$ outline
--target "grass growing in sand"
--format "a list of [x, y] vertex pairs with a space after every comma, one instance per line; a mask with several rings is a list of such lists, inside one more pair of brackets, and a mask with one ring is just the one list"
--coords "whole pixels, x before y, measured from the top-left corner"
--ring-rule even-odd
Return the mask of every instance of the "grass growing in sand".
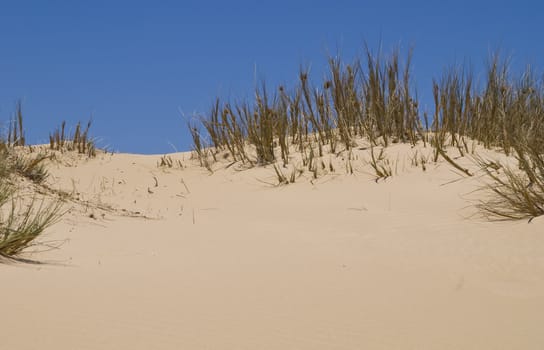
[[[217, 99], [208, 115], [199, 119], [206, 133], [199, 132], [196, 124], [191, 126], [196, 155], [202, 165], [211, 170], [211, 163], [217, 160], [216, 154], [226, 151], [232, 161], [245, 163], [251, 166], [273, 164], [278, 183], [292, 183], [275, 163], [282, 162], [284, 167], [291, 162], [290, 155], [297, 151], [302, 157], [302, 164], [315, 174], [317, 160], [327, 153], [333, 156], [346, 158], [347, 173], [353, 173], [352, 158], [344, 154], [359, 146], [361, 139], [370, 144], [369, 162], [377, 179], [386, 179], [394, 174], [391, 164], [382, 150], [394, 143], [420, 144], [433, 149], [432, 161], [437, 162], [442, 159], [464, 176], [473, 176], [474, 172], [461, 165], [459, 158], [473, 156], [475, 142], [487, 149], [497, 149], [516, 159], [518, 167], [501, 166], [501, 172], [488, 166], [488, 161], [481, 159], [475, 163], [489, 182], [485, 187], [490, 195], [479, 206], [488, 217], [514, 219], [544, 215], [544, 95], [542, 79], [538, 79], [530, 68], [519, 77], [514, 77], [509, 73], [508, 62], [498, 54], [491, 56], [481, 89], [476, 88], [472, 71], [464, 67], [452, 66], [438, 79], [433, 81], [434, 112], [430, 123], [427, 111], [420, 112], [410, 73], [412, 51], [401, 61], [400, 49], [395, 50], [389, 55], [375, 54], [366, 46], [364, 57], [348, 64], [335, 57], [329, 59], [329, 69], [325, 80], [318, 85], [311, 82], [307, 71], [301, 69], [297, 85], [292, 90], [283, 86], [270, 90], [264, 84], [255, 91], [255, 98], [252, 102], [224, 103]], [[429, 159], [425, 158], [411, 162], [425, 170]], [[208, 140], [209, 147], [203, 144], [204, 139]]]
[[[358, 138], [367, 137], [373, 145], [403, 142], [417, 143], [423, 130], [420, 124], [417, 111], [417, 97], [412, 91], [410, 69], [411, 53], [408, 54], [402, 69], [399, 50], [395, 50], [391, 56], [375, 55], [367, 48], [365, 60], [358, 60], [346, 65], [338, 58], [330, 58], [327, 80], [317, 86], [312, 83], [306, 70], [300, 69], [298, 86], [290, 91], [281, 85], [271, 93], [264, 84], [255, 91], [255, 98], [253, 102], [222, 103], [217, 99], [207, 117], [198, 118], [206, 131], [205, 138], [194, 123], [190, 125], [196, 155], [204, 166], [215, 153], [226, 150], [233, 160], [258, 165], [270, 164], [281, 159], [284, 165], [288, 164], [291, 146], [295, 146], [295, 151], [303, 153], [313, 145], [317, 145], [317, 157], [323, 157], [325, 150], [332, 154], [352, 150]], [[211, 147], [206, 148], [202, 141], [209, 138]]]
[[[513, 76], [509, 72], [508, 62], [496, 54], [489, 61], [484, 88], [480, 90], [473, 88], [472, 75], [460, 69], [451, 70], [445, 78], [434, 88], [437, 107], [434, 123], [436, 139], [444, 139], [445, 134], [463, 157], [469, 151], [468, 140], [476, 140], [488, 149], [498, 149], [515, 159], [517, 166], [499, 163], [478, 157], [476, 162], [488, 181], [485, 187], [491, 195], [478, 206], [492, 219], [509, 219], [532, 218], [544, 214], [544, 92], [542, 79], [537, 79], [530, 67], [520, 76]], [[441, 140], [436, 140], [433, 145], [442, 152]]]
[[[61, 215], [62, 202], [57, 198], [38, 196], [37, 188], [42, 185], [48, 175], [44, 162], [50, 156], [43, 152], [35, 155], [32, 147], [25, 148], [25, 143], [23, 121], [22, 105], [18, 101], [15, 118], [9, 124], [8, 134], [6, 138], [0, 140], [0, 256], [5, 258], [16, 259], [28, 248], [36, 245], [36, 240], [44, 231], [48, 227], [57, 221]], [[21, 178], [31, 182], [29, 186], [23, 184], [21, 188]]]
[[84, 154], [91, 158], [96, 156], [96, 149], [94, 141], [89, 137], [89, 132], [92, 122], [90, 119], [84, 130], [79, 121], [72, 135], [68, 136], [66, 133], [66, 121], [62, 122], [61, 126], [49, 135], [50, 149], [63, 152], [66, 151], [76, 151], [80, 154]]
[[[407, 144], [416, 150], [411, 159], [412, 166], [427, 170], [430, 163], [445, 162], [463, 177], [483, 174], [486, 194], [478, 206], [487, 218], [494, 219], [510, 219], [533, 218], [544, 214], [544, 81], [529, 68], [518, 77], [510, 73], [507, 60], [496, 54], [490, 58], [483, 82], [476, 83], [471, 70], [461, 66], [452, 66], [432, 82], [433, 112], [421, 111], [411, 75], [412, 51], [402, 55], [398, 48], [388, 55], [373, 52], [366, 46], [363, 57], [346, 64], [338, 57], [330, 57], [325, 78], [320, 83], [311, 81], [308, 70], [301, 68], [295, 86], [270, 88], [264, 83], [254, 90], [254, 100], [233, 102], [216, 100], [211, 107], [209, 113], [188, 124], [194, 147], [194, 153], [200, 165], [213, 173], [215, 163], [226, 158], [230, 165], [238, 163], [245, 167], [271, 166], [279, 185], [293, 184], [307, 172], [311, 181], [325, 175], [339, 174], [344, 165], [346, 174], [358, 173], [358, 163], [368, 164], [376, 181], [387, 179], [397, 174], [398, 160], [390, 160], [387, 150], [394, 144]], [[60, 217], [61, 200], [23, 195], [16, 179], [26, 179], [34, 190], [47, 179], [46, 161], [56, 153], [73, 151], [88, 157], [96, 156], [95, 142], [89, 137], [90, 121], [84, 127], [78, 122], [72, 134], [67, 133], [65, 121], [49, 137], [49, 148], [26, 146], [23, 112], [20, 101], [5, 136], [0, 142], [0, 256], [16, 257], [34, 244], [43, 231]], [[474, 154], [476, 144], [488, 149], [501, 151], [512, 162], [501, 162]], [[165, 155], [157, 165], [167, 168], [184, 166]], [[468, 169], [461, 160], [466, 157], [475, 160], [476, 169]], [[421, 146], [429, 150], [423, 153]]]
[[[15, 258], [27, 248], [34, 245], [35, 241], [44, 230], [55, 222], [59, 218], [62, 204], [58, 199], [41, 197], [36, 194], [21, 194], [18, 187], [14, 182], [15, 178], [23, 176], [33, 181], [41, 182], [46, 173], [43, 167], [35, 161], [28, 161], [21, 157], [12, 155], [13, 150], [4, 148], [0, 153], [0, 204], [0, 256]], [[25, 172], [21, 174], [19, 168], [22, 161], [25, 165]]]

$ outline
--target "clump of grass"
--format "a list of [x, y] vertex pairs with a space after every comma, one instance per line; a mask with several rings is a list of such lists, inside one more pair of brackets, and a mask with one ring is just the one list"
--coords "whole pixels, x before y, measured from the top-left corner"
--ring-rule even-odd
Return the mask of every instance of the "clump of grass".
[[40, 154], [36, 156], [32, 156], [24, 153], [22, 146], [24, 145], [24, 137], [21, 138], [20, 135], [24, 135], [24, 129], [22, 129], [23, 122], [20, 103], [17, 103], [18, 116], [15, 128], [10, 127], [8, 131], [8, 135], [7, 139], [0, 139], [0, 181], [9, 181], [11, 176], [14, 174], [28, 179], [38, 184], [42, 183], [48, 176], [48, 173], [43, 162], [50, 157], [44, 154]]
[[[332, 153], [336, 153], [336, 137], [335, 133], [337, 132], [341, 143], [343, 143], [346, 150], [350, 150], [354, 145], [354, 140], [357, 134], [362, 134], [361, 126], [362, 112], [360, 98], [360, 84], [358, 84], [359, 72], [360, 65], [356, 64], [344, 66], [338, 57], [329, 59], [329, 67], [331, 79], [324, 83], [324, 92], [321, 99], [316, 99], [316, 103], [322, 112], [319, 114], [325, 114], [324, 122], [326, 134]], [[333, 107], [336, 117], [334, 119], [330, 111]], [[329, 92], [330, 94], [331, 103], [322, 102], [329, 100]]]
[[15, 191], [12, 185], [8, 182], [6, 178], [2, 177], [0, 181], [0, 204], [6, 203], [12, 196], [15, 192]]
[[[0, 206], [2, 215], [0, 215], [0, 255], [4, 257], [15, 258], [21, 254], [26, 249], [34, 245], [36, 240], [43, 232], [48, 227], [55, 223], [61, 216], [61, 212], [62, 202], [56, 201], [48, 204], [43, 198], [40, 202], [34, 197], [29, 203], [19, 202], [13, 196], [13, 192], [8, 196], [3, 196], [0, 200]], [[12, 191], [7, 184], [3, 184], [1, 190], [5, 193], [4, 191]], [[12, 198], [11, 203], [8, 197]]]
[[14, 117], [10, 121], [8, 130], [7, 143], [8, 146], [25, 146], [25, 135], [23, 123], [22, 103], [20, 99], [16, 104], [16, 112]]
[[410, 50], [403, 70], [401, 70], [399, 49], [395, 50], [390, 56], [385, 58], [381, 54], [373, 55], [367, 45], [366, 50], [367, 74], [364, 80], [364, 104], [366, 108], [365, 128], [371, 142], [375, 145], [379, 137], [387, 147], [390, 143], [405, 142], [416, 143], [418, 139], [417, 131], [419, 128], [418, 104], [416, 95], [412, 94], [410, 69], [412, 53]]
[[167, 155], [163, 155], [165, 156], [162, 156], [159, 163], [158, 162], [158, 167], [165, 167], [172, 168], [174, 163], [173, 159], [169, 156]]
[[[542, 90], [542, 82], [535, 79], [533, 71], [529, 68], [518, 78], [512, 78], [509, 73], [508, 60], [502, 59], [497, 52], [491, 58], [487, 70], [483, 90], [474, 88], [472, 71], [463, 67], [454, 67], [447, 70], [439, 81], [433, 81], [433, 92], [435, 103], [435, 114], [433, 122], [433, 146], [443, 150], [449, 140], [449, 146], [457, 147], [461, 155], [470, 152], [465, 137], [480, 142], [485, 148], [500, 147], [506, 154], [510, 154], [516, 142], [524, 138], [529, 131], [534, 134], [544, 132], [544, 124], [542, 120], [543, 97]], [[436, 153], [435, 160], [440, 155]]]
[[169, 155], [165, 155], [160, 158], [160, 159], [157, 164], [158, 167], [165, 168], [172, 168], [177, 167], [181, 169], [185, 168], [184, 167], [181, 160], [175, 160]]
[[470, 72], [466, 73], [462, 68], [455, 67], [446, 71], [439, 81], [433, 81], [433, 94], [435, 105], [435, 110], [433, 122], [433, 132], [430, 143], [434, 148], [434, 162], [438, 161], [440, 156], [456, 169], [468, 176], [472, 176], [469, 170], [463, 167], [454, 160], [447, 152], [447, 145], [457, 147], [462, 157], [468, 152], [468, 147], [464, 138], [468, 135], [468, 128], [477, 121], [477, 111], [473, 103], [472, 75]]
[[492, 194], [491, 198], [483, 201], [479, 204], [479, 208], [492, 219], [514, 219], [533, 218], [539, 216], [544, 215], [544, 156], [542, 151], [527, 145], [522, 146], [515, 146], [525, 148], [524, 153], [518, 153], [517, 158], [519, 165], [519, 169], [512, 168], [511, 166], [504, 166], [500, 163], [486, 161], [478, 158], [478, 163], [487, 176], [491, 181], [485, 188], [489, 190]]
[[536, 79], [530, 66], [521, 76], [514, 78], [509, 72], [508, 60], [502, 59], [497, 52], [491, 58], [488, 65], [483, 89], [474, 89], [472, 82], [472, 75], [462, 68], [450, 69], [443, 77], [439, 83], [434, 82], [435, 113], [432, 144], [435, 148], [435, 162], [440, 155], [450, 164], [467, 175], [472, 174], [455, 162], [445, 151], [446, 143], [457, 148], [461, 156], [471, 152], [465, 139], [467, 137], [478, 142], [488, 149], [498, 148], [508, 155], [515, 155], [519, 165], [519, 169], [478, 159], [477, 163], [490, 183], [486, 187], [492, 195], [478, 206], [490, 217], [508, 219], [517, 219], [542, 215], [544, 206], [543, 183], [544, 185], [542, 155], [544, 151], [544, 97], [543, 81]]
[[379, 153], [377, 156], [374, 151], [374, 147], [371, 147], [370, 150], [371, 159], [370, 160], [370, 165], [374, 170], [376, 178], [377, 183], [380, 179], [386, 179], [389, 177], [393, 176], [393, 170], [391, 164], [384, 151], [384, 148], [381, 148]]
[[285, 175], [278, 164], [274, 164], [273, 167], [276, 177], [278, 181], [278, 185], [286, 185], [295, 183], [298, 177], [300, 177], [304, 172], [304, 170], [300, 168], [293, 166], [289, 175], [289, 176]]
[[60, 127], [55, 130], [49, 137], [50, 143], [50, 149], [58, 151], [76, 151], [81, 154], [84, 154], [91, 158], [96, 156], [96, 147], [94, 142], [89, 135], [89, 130], [92, 124], [90, 119], [85, 128], [83, 129], [80, 122], [78, 122], [72, 135], [68, 136], [66, 133], [66, 123], [64, 120]]
[[17, 105], [16, 119], [10, 125], [6, 139], [0, 139], [0, 257], [18, 260], [19, 255], [28, 248], [36, 245], [36, 241], [45, 229], [57, 221], [61, 215], [62, 201], [55, 199], [43, 199], [39, 200], [36, 196], [30, 199], [21, 196], [13, 180], [17, 177], [25, 177], [38, 185], [42, 184], [48, 174], [43, 161], [49, 157], [42, 154], [33, 157], [23, 154], [21, 146], [25, 146], [22, 109], [20, 101]]
[[414, 154], [412, 155], [411, 160], [411, 165], [415, 167], [421, 167], [423, 171], [427, 171], [427, 165], [429, 162], [429, 157], [416, 150]]
[[9, 179], [9, 177], [13, 171], [8, 161], [11, 150], [1, 138], [0, 140], [0, 179]]
[[40, 184], [44, 182], [47, 178], [49, 174], [43, 162], [45, 160], [50, 158], [46, 155], [39, 155], [33, 158], [26, 156], [18, 155], [12, 156], [11, 165], [14, 172], [30, 180], [35, 183]]
[[205, 147], [202, 142], [199, 130], [196, 126], [191, 125], [189, 126], [194, 144], [194, 151], [200, 163], [200, 166], [204, 167], [211, 173], [213, 173], [212, 165], [208, 155], [212, 153], [209, 148]]

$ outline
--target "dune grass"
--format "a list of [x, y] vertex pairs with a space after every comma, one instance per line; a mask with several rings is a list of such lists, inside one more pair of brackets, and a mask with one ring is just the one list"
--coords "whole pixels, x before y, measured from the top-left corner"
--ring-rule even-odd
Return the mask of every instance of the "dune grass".
[[12, 181], [17, 177], [25, 177], [37, 184], [43, 182], [47, 173], [41, 162], [42, 158], [37, 158], [30, 161], [21, 156], [14, 156], [9, 153], [14, 151], [4, 150], [0, 154], [0, 256], [14, 258], [30, 247], [35, 244], [35, 240], [42, 234], [45, 229], [57, 221], [60, 217], [62, 202], [54, 198], [39, 197], [34, 195], [30, 198], [26, 195], [20, 194], [18, 188]]
[[16, 104], [16, 112], [13, 118], [9, 122], [7, 139], [3, 141], [9, 146], [25, 146], [25, 135], [23, 123], [22, 101], [20, 99]]
[[84, 130], [79, 121], [72, 135], [67, 135], [66, 130], [66, 122], [62, 121], [60, 128], [57, 128], [54, 132], [49, 135], [50, 149], [63, 152], [64, 151], [76, 151], [80, 154], [84, 154], [91, 158], [96, 156], [96, 147], [94, 142], [89, 135], [89, 130], [92, 124], [92, 120], [89, 120]]
[[[378, 155], [374, 151], [375, 147], [386, 147], [395, 143], [406, 143], [414, 146], [419, 143], [433, 149], [432, 161], [444, 160], [464, 176], [474, 176], [473, 172], [460, 164], [458, 159], [474, 153], [475, 143], [489, 149], [499, 149], [507, 155], [515, 155], [520, 171], [505, 169], [501, 176], [490, 171], [484, 162], [476, 163], [493, 185], [486, 187], [493, 195], [479, 207], [490, 216], [509, 218], [541, 215], [544, 206], [542, 156], [544, 152], [544, 97], [542, 79], [537, 79], [533, 71], [528, 68], [519, 78], [510, 75], [508, 61], [497, 54], [491, 55], [483, 82], [476, 83], [471, 69], [463, 66], [452, 66], [431, 83], [435, 107], [429, 122], [429, 112], [420, 110], [410, 71], [412, 52], [408, 52], [402, 61], [399, 49], [393, 50], [391, 54], [373, 53], [366, 45], [364, 57], [346, 65], [339, 57], [330, 57], [328, 73], [322, 83], [313, 84], [306, 69], [300, 69], [297, 85], [290, 89], [283, 86], [270, 90], [264, 84], [256, 90], [254, 100], [233, 103], [216, 100], [209, 115], [199, 118], [206, 134], [199, 133], [197, 125], [191, 125], [195, 151], [203, 166], [210, 168], [217, 152], [226, 151], [234, 162], [240, 161], [251, 166], [290, 162], [290, 152], [294, 150], [302, 155], [303, 165], [313, 172], [316, 168], [314, 160], [323, 157], [326, 152], [336, 156], [357, 146], [357, 140], [366, 139], [370, 144], [370, 163], [378, 180], [392, 176], [391, 162], [384, 158], [383, 149]], [[290, 183], [289, 179], [273, 165], [279, 183]], [[429, 159], [418, 159], [413, 163], [425, 170]], [[202, 144], [202, 138], [210, 138], [209, 148]]]
[[[269, 92], [265, 84], [256, 89], [253, 102], [221, 103], [219, 99], [214, 103], [208, 116], [199, 118], [210, 140], [209, 144], [217, 151], [227, 150], [234, 161], [246, 162], [252, 165], [265, 165], [280, 160], [286, 166], [289, 162], [290, 146], [296, 146], [298, 152], [302, 152], [312, 144], [317, 144], [317, 157], [323, 157], [325, 149], [332, 154], [354, 147], [356, 138], [366, 136], [375, 144], [382, 143], [410, 142], [415, 144], [419, 138], [417, 133], [422, 130], [419, 124], [416, 98], [411, 89], [410, 61], [411, 53], [407, 57], [403, 70], [398, 49], [389, 58], [381, 54], [374, 56], [368, 48], [365, 64], [358, 60], [350, 64], [345, 64], [337, 57], [329, 59], [329, 73], [325, 82], [316, 86], [310, 80], [308, 71], [301, 69], [298, 77], [299, 83], [291, 90], [281, 86]], [[199, 159], [206, 159], [208, 155], [203, 149], [201, 131], [192, 123], [189, 128], [193, 137], [194, 149]], [[253, 152], [248, 153], [248, 146]]]
[[517, 167], [496, 161], [490, 161], [478, 156], [477, 161], [487, 178], [492, 180], [484, 187], [493, 195], [479, 204], [479, 208], [491, 219], [530, 219], [544, 215], [544, 158], [543, 135], [540, 131], [538, 135], [532, 135], [532, 141], [526, 138], [512, 139], [511, 147], [517, 162]]
[[0, 139], [0, 256], [14, 260], [27, 261], [18, 259], [22, 253], [29, 248], [36, 245], [37, 240], [47, 227], [53, 224], [60, 218], [62, 203], [58, 198], [39, 197], [30, 185], [30, 193], [26, 190], [22, 193], [19, 179], [24, 178], [32, 182], [34, 186], [41, 186], [49, 174], [43, 162], [50, 157], [43, 153], [34, 156], [31, 147], [29, 152], [25, 152], [25, 140], [24, 135], [22, 107], [18, 101], [15, 118], [9, 123], [8, 136]]
[[[56, 201], [49, 203], [42, 199], [33, 198], [29, 201], [24, 201], [13, 198], [13, 193], [10, 200], [4, 197], [0, 202], [0, 206], [5, 213], [0, 217], [0, 255], [11, 258], [19, 256], [25, 250], [35, 245], [35, 241], [43, 232], [48, 227], [55, 223], [60, 217], [62, 202]], [[6, 190], [5, 186], [2, 190]]]
[[[504, 154], [514, 157], [518, 165], [496, 163], [476, 156], [476, 162], [489, 182], [484, 186], [490, 195], [478, 205], [489, 219], [518, 219], [544, 215], [544, 91], [542, 78], [538, 80], [530, 66], [518, 77], [510, 73], [508, 61], [495, 54], [489, 60], [486, 73], [486, 80], [482, 89], [474, 89], [472, 74], [460, 68], [450, 70], [440, 83], [434, 85], [435, 97], [438, 107], [434, 122], [435, 140], [433, 144], [442, 156], [446, 137], [458, 149], [461, 157], [470, 152], [467, 140], [475, 140], [488, 149], [501, 150]], [[456, 169], [470, 173], [453, 162]]]

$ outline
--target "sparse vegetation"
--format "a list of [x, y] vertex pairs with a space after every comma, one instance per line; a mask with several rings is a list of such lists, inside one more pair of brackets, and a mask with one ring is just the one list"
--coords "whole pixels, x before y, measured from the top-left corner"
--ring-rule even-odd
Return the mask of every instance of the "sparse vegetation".
[[[202, 165], [209, 169], [217, 151], [227, 151], [233, 160], [253, 165], [262, 165], [282, 161], [284, 166], [289, 164], [292, 148], [301, 155], [303, 165], [317, 177], [318, 161], [326, 153], [338, 156], [344, 151], [351, 151], [362, 139], [370, 143], [369, 163], [378, 179], [393, 175], [392, 163], [385, 157], [384, 148], [395, 143], [407, 143], [413, 146], [422, 143], [423, 147], [432, 146], [434, 163], [442, 159], [465, 176], [474, 176], [474, 171], [466, 168], [459, 159], [474, 154], [476, 142], [487, 149], [498, 148], [508, 155], [515, 155], [521, 171], [505, 170], [501, 177], [490, 171], [484, 163], [478, 164], [493, 183], [490, 188], [495, 197], [480, 206], [489, 213], [509, 218], [541, 215], [544, 204], [542, 165], [544, 148], [544, 97], [542, 81], [537, 79], [530, 68], [516, 80], [509, 75], [508, 63], [497, 54], [491, 56], [482, 90], [477, 88], [471, 69], [457, 66], [446, 70], [440, 79], [433, 81], [432, 88], [435, 106], [431, 122], [426, 111], [421, 114], [418, 105], [417, 94], [412, 87], [410, 67], [412, 55], [410, 51], [402, 63], [399, 49], [394, 50], [391, 55], [375, 54], [366, 46], [364, 59], [345, 65], [338, 56], [330, 58], [328, 74], [322, 84], [312, 84], [307, 70], [300, 69], [298, 84], [291, 91], [282, 85], [270, 94], [264, 85], [256, 90], [254, 102], [223, 103], [216, 99], [209, 116], [200, 118], [211, 141], [211, 147], [205, 147], [201, 142], [202, 136], [192, 124], [191, 129], [196, 153]], [[415, 154], [412, 164], [426, 170], [429, 159]], [[287, 177], [274, 165], [279, 183], [289, 183]], [[515, 213], [496, 210], [500, 203], [508, 203]], [[353, 173], [352, 158], [347, 157], [346, 172]]]
[[[33, 198], [29, 201], [19, 200], [13, 197], [13, 193], [10, 193], [11, 201], [4, 196], [0, 202], [0, 206], [5, 213], [0, 217], [0, 255], [4, 257], [15, 258], [25, 250], [33, 245], [36, 239], [48, 227], [57, 221], [60, 217], [61, 201], [55, 201], [49, 204], [45, 199], [39, 200]], [[10, 190], [6, 188], [4, 183], [2, 190]]]
[[371, 147], [370, 155], [371, 154], [370, 164], [374, 170], [376, 177], [376, 182], [381, 179], [386, 179], [389, 177], [393, 176], [393, 171], [391, 163], [384, 152], [384, 148], [381, 148], [379, 153], [376, 155], [374, 151], [374, 147]]
[[480, 203], [479, 207], [492, 219], [520, 219], [527, 218], [531, 219], [538, 216], [544, 215], [544, 149], [542, 145], [542, 133], [533, 139], [516, 139], [511, 146], [514, 151], [514, 157], [517, 162], [517, 167], [497, 161], [491, 161], [478, 157], [477, 163], [490, 181], [485, 187], [493, 195]]
[[62, 202], [56, 198], [38, 197], [37, 192], [22, 194], [16, 178], [26, 178], [36, 186], [40, 186], [49, 175], [43, 162], [50, 157], [43, 153], [34, 156], [31, 147], [27, 153], [25, 147], [25, 132], [23, 126], [22, 104], [18, 102], [16, 106], [16, 116], [9, 124], [7, 137], [0, 139], [0, 256], [6, 258], [17, 260], [19, 255], [26, 249], [36, 244], [36, 240], [46, 228], [53, 224], [60, 216]]
[[9, 146], [25, 146], [25, 135], [24, 131], [23, 122], [22, 101], [20, 99], [16, 104], [16, 112], [13, 118], [10, 119], [9, 124], [8, 131], [7, 140], [3, 141]]
[[165, 168], [172, 168], [176, 167], [180, 169], [184, 168], [182, 161], [178, 159], [179, 160], [175, 160], [169, 155], [165, 155], [160, 158], [160, 159], [157, 164], [158, 167]]
[[[3, 154], [0, 159], [3, 169], [0, 179], [0, 256], [14, 258], [27, 248], [34, 244], [34, 240], [49, 226], [54, 223], [59, 216], [61, 206], [61, 202], [55, 199], [50, 202], [43, 197], [40, 201], [37, 197], [30, 199], [19, 196], [17, 188], [11, 181], [13, 176], [24, 175], [34, 181], [42, 180], [44, 172], [42, 165], [38, 166], [27, 165], [26, 174], [19, 174], [20, 169], [16, 169], [11, 160]], [[17, 160], [20, 162], [27, 162], [22, 160]], [[39, 169], [36, 173], [33, 169]]]
[[427, 165], [429, 162], [429, 157], [421, 153], [416, 150], [412, 157], [411, 158], [411, 165], [415, 167], [421, 167], [422, 170], [425, 171], [427, 170]]
[[66, 133], [66, 123], [64, 120], [60, 127], [55, 130], [49, 137], [51, 150], [62, 151], [76, 151], [80, 154], [84, 154], [91, 158], [96, 156], [96, 149], [94, 141], [89, 137], [89, 131], [92, 121], [89, 121], [83, 130], [79, 121], [72, 135], [68, 136]]
[[[313, 82], [307, 69], [300, 69], [296, 85], [291, 88], [280, 86], [271, 90], [264, 83], [254, 90], [254, 100], [232, 102], [214, 101], [209, 114], [187, 124], [193, 140], [194, 159], [212, 174], [217, 159], [227, 159], [231, 164], [240, 163], [247, 167], [266, 166], [273, 168], [278, 185], [294, 184], [306, 171], [311, 181], [345, 167], [346, 174], [355, 174], [361, 150], [376, 181], [396, 175], [398, 162], [388, 159], [388, 146], [401, 143], [416, 147], [430, 148], [425, 155], [416, 148], [410, 163], [426, 172], [430, 162], [448, 164], [463, 175], [473, 176], [478, 172], [463, 166], [463, 158], [469, 155], [476, 160], [477, 170], [485, 175], [487, 195], [478, 206], [490, 219], [510, 219], [533, 218], [544, 214], [544, 82], [529, 68], [517, 78], [510, 73], [508, 63], [497, 54], [491, 57], [485, 76], [479, 87], [471, 70], [457, 65], [448, 69], [431, 85], [435, 111], [421, 113], [411, 74], [411, 50], [402, 61], [399, 48], [387, 56], [366, 47], [364, 57], [346, 65], [338, 56], [328, 59], [328, 71], [322, 83]], [[79, 122], [72, 133], [67, 132], [65, 121], [49, 137], [49, 150], [36, 152], [26, 142], [22, 104], [19, 100], [7, 128], [7, 134], [0, 142], [0, 256], [16, 257], [33, 244], [42, 232], [60, 217], [60, 201], [22, 195], [14, 180], [24, 178], [35, 186], [42, 186], [47, 177], [46, 161], [53, 153], [71, 151], [91, 157], [96, 155], [95, 142], [89, 137], [90, 121], [83, 127]], [[476, 143], [487, 149], [499, 150], [516, 163], [488, 160], [474, 154]], [[164, 168], [183, 167], [182, 163], [163, 155], [157, 165]]]
[[[411, 88], [410, 62], [412, 57], [410, 53], [402, 70], [399, 50], [394, 51], [389, 59], [380, 54], [375, 57], [367, 48], [366, 67], [358, 61], [346, 65], [337, 57], [329, 59], [329, 76], [319, 89], [310, 80], [308, 70], [300, 69], [299, 83], [291, 92], [281, 85], [271, 95], [264, 84], [256, 90], [254, 102], [228, 103], [215, 102], [208, 117], [199, 118], [206, 130], [214, 150], [227, 150], [234, 161], [238, 160], [253, 165], [265, 165], [281, 159], [284, 165], [288, 165], [291, 146], [301, 153], [313, 152], [315, 144], [317, 153], [308, 157], [322, 157], [325, 152], [337, 154], [339, 145], [348, 151], [357, 145], [355, 139], [366, 136], [374, 145], [401, 142], [416, 143], [420, 137], [415, 131], [422, 131], [418, 118], [416, 97]], [[190, 126], [195, 152], [203, 165], [208, 155], [202, 143], [202, 135], [194, 124]]]
[[194, 152], [200, 163], [200, 166], [204, 167], [211, 173], [213, 173], [212, 164], [209, 158], [210, 153], [213, 157], [214, 153], [210, 148], [203, 145], [200, 132], [196, 126], [189, 124], [189, 129], [191, 133], [193, 139], [194, 145]]
[[543, 161], [544, 147], [544, 96], [543, 81], [536, 79], [533, 71], [529, 67], [520, 77], [512, 77], [506, 60], [496, 54], [491, 57], [488, 66], [484, 88], [480, 90], [474, 88], [472, 75], [465, 70], [459, 68], [450, 70], [439, 84], [434, 84], [435, 104], [438, 106], [434, 122], [434, 143], [436, 154], [440, 155], [456, 168], [471, 176], [470, 172], [460, 166], [445, 154], [444, 147], [447, 138], [451, 145], [458, 149], [461, 157], [474, 151], [469, 149], [467, 139], [476, 141], [488, 149], [500, 149], [507, 155], [513, 155], [518, 164], [517, 169], [510, 165], [493, 162], [477, 157], [477, 164], [490, 182], [486, 187], [492, 195], [478, 206], [491, 218], [514, 219], [544, 215], [544, 165]]
[[48, 173], [44, 164], [43, 165], [43, 161], [49, 158], [49, 156], [42, 154], [33, 157], [22, 155], [10, 155], [9, 165], [13, 171], [19, 175], [28, 179], [37, 184], [43, 183], [48, 176]]

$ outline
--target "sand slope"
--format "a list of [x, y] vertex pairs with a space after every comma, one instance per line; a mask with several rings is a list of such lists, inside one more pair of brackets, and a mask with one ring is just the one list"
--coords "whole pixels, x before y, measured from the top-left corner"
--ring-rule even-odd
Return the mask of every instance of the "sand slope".
[[48, 264], [40, 265], [0, 265], [2, 318], [0, 330], [1, 348], [13, 349], [544, 349], [544, 220], [509, 222], [490, 222], [471, 216], [476, 211], [471, 204], [479, 179], [459, 177], [447, 164], [430, 165], [426, 172], [400, 162], [396, 176], [376, 184], [363, 166], [350, 176], [342, 169], [313, 181], [302, 177], [296, 183], [276, 188], [265, 183], [275, 181], [272, 167], [238, 171], [236, 167], [220, 168], [212, 175], [189, 160], [189, 154], [172, 154], [186, 165], [185, 169], [158, 169], [159, 156], [117, 154], [105, 155], [69, 166], [53, 164], [49, 183], [83, 199], [112, 206], [115, 210], [100, 210], [94, 205], [76, 205], [60, 222], [48, 230], [47, 240], [67, 240], [60, 248], [32, 256]]

